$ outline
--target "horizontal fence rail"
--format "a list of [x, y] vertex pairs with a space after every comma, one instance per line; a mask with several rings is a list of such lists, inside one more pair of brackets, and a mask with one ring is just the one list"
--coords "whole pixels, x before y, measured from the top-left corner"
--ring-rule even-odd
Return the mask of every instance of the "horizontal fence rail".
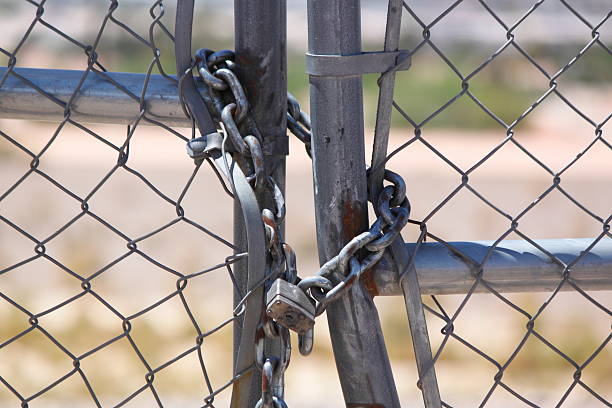
[[[146, 86], [145, 100], [147, 117], [167, 126], [180, 127], [191, 127], [191, 121], [184, 115], [179, 99], [176, 83], [160, 74], [115, 73], [111, 72], [97, 73], [90, 70], [81, 88], [78, 87], [85, 71], [69, 70], [13, 68], [2, 86], [2, 98], [0, 98], [0, 118], [60, 121], [65, 117], [65, 106], [73, 96], [75, 89], [80, 88], [71, 105], [71, 119], [81, 122], [97, 123], [130, 124], [139, 117], [142, 110], [139, 101], [144, 86]], [[208, 94], [202, 82], [197, 82], [200, 93]], [[0, 79], [6, 75], [8, 67], [0, 67]], [[142, 124], [154, 124], [143, 120]]]
[[[491, 254], [482, 268], [483, 281], [500, 292], [545, 292], [555, 290], [563, 276], [564, 266], [553, 261], [551, 257], [527, 242], [520, 240], [505, 240], [494, 246], [492, 241], [452, 242], [445, 244], [436, 242], [421, 244], [414, 261], [422, 293], [427, 294], [466, 294], [474, 284], [478, 266], [491, 250]], [[612, 241], [604, 240], [599, 243], [570, 268], [569, 278], [584, 290], [595, 291], [612, 290]], [[403, 294], [392, 259], [386, 255], [380, 262], [373, 273], [372, 290], [377, 296], [397, 296]], [[548, 251], [557, 259], [569, 265], [582, 254], [592, 241], [591, 239], [551, 239], [535, 241], [539, 246]], [[417, 244], [405, 244], [412, 257]], [[479, 285], [474, 292], [490, 293], [485, 286]], [[560, 290], [575, 290], [571, 285], [563, 285]], [[466, 261], [468, 256], [475, 262], [472, 267]]]

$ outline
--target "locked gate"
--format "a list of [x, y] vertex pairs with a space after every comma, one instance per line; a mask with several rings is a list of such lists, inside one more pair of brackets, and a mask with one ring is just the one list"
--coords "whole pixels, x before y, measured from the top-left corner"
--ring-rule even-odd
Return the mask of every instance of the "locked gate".
[[[610, 291], [612, 287], [612, 147], [605, 131], [610, 119], [610, 7], [605, 1], [579, 2], [544, 0], [504, 4], [491, 1], [369, 1], [347, 0], [272, 1], [112, 0], [99, 2], [11, 0], [3, 4], [0, 81], [0, 405], [28, 407], [77, 406], [161, 406], [304, 407], [344, 405], [348, 407], [565, 406], [611, 406]], [[308, 48], [301, 71], [307, 73], [311, 118], [287, 92], [294, 66], [286, 32], [307, 18]], [[291, 178], [297, 163], [312, 163], [314, 218], [304, 214], [304, 185], [295, 201], [285, 187], [305, 182]], [[299, 217], [315, 219], [319, 267], [315, 273], [297, 265], [313, 255], [292, 226]], [[320, 373], [333, 371], [325, 354], [327, 329], [342, 395]], [[306, 147], [289, 155], [289, 134]]]

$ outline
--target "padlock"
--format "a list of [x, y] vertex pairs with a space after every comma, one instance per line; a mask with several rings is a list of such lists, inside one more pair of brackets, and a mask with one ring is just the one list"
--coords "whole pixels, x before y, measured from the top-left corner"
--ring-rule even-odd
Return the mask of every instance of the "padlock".
[[266, 311], [268, 316], [281, 325], [300, 334], [304, 334], [314, 326], [314, 318], [315, 308], [314, 304], [299, 287], [279, 278], [274, 281], [267, 293], [266, 300]]

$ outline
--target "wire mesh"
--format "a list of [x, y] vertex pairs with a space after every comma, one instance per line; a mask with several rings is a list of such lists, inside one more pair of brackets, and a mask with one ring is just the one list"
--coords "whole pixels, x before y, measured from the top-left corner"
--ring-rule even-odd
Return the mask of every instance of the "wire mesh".
[[[609, 388], [606, 384], [610, 363], [610, 299], [586, 292], [572, 277], [572, 268], [602, 241], [610, 239], [611, 197], [607, 188], [595, 194], [596, 200], [584, 200], [565, 187], [564, 179], [580, 164], [597, 157], [603, 158], [594, 174], [608, 186], [612, 180], [605, 164], [612, 160], [612, 146], [603, 133], [611, 116], [608, 105], [600, 107], [603, 114], [589, 111], [573, 100], [577, 95], [563, 85], [573, 68], [583, 63], [583, 72], [595, 72], [602, 67], [587, 58], [597, 52], [609, 65], [611, 50], [605, 41], [610, 15], [609, 4], [591, 4], [588, 15], [579, 3], [535, 1], [509, 5], [491, 1], [466, 2], [459, 0], [451, 4], [398, 1], [403, 10], [387, 20], [388, 27], [402, 22], [401, 45], [410, 50], [413, 69], [426, 69], [435, 81], [448, 81], [454, 90], [435, 103], [419, 94], [410, 93], [409, 73], [398, 73], [393, 96], [393, 86], [385, 88], [386, 72], [379, 80], [381, 100], [393, 100], [393, 124], [410, 128], [413, 136], [376, 135], [372, 168], [383, 166], [395, 171], [419, 160], [426, 162], [425, 168], [444, 168], [454, 185], [430, 207], [410, 187], [418, 176], [403, 172], [408, 185], [414, 217], [411, 223], [417, 226], [417, 246], [429, 240], [453, 247], [472, 272], [474, 282], [467, 294], [457, 299], [438, 295], [424, 300], [434, 347], [434, 364], [439, 375], [456, 361], [457, 353], [467, 354], [451, 383], [440, 380], [440, 391], [446, 407], [465, 405], [465, 401], [453, 393], [452, 382], [465, 383], [456, 377], [459, 372], [477, 384], [472, 393], [470, 406], [611, 406]], [[559, 277], [555, 289], [542, 297], [525, 298], [503, 293], [487, 282], [486, 271], [488, 259], [503, 240], [511, 238], [523, 240], [549, 256], [551, 264], [558, 265]], [[533, 237], [554, 233], [556, 223], [570, 223], [569, 219], [557, 216], [554, 211], [568, 202], [581, 215], [582, 231], [595, 236], [576, 259], [560, 259], [538, 244]], [[443, 218], [454, 226], [477, 225], [493, 242], [483, 259], [473, 259], [452, 245], [451, 239], [466, 239], [466, 229], [448, 234], [449, 226], [436, 221]], [[436, 128], [450, 120], [451, 127], [476, 111], [492, 130], [478, 142], [479, 150], [486, 145], [486, 151], [470, 152], [473, 138], [468, 131], [457, 130], [448, 137], [455, 146], [454, 152], [440, 137]], [[552, 121], [536, 115], [553, 102], [560, 106], [552, 123], [572, 119], [579, 123], [578, 132], [572, 131], [573, 144], [560, 137], [547, 139], [547, 144], [534, 144], [528, 134], [559, 132], [559, 127], [547, 130]], [[569, 319], [571, 308], [578, 304], [594, 312], [582, 317], [598, 327], [592, 340], [589, 328], [559, 336], [546, 327], [556, 323], [548, 316], [550, 309], [557, 309], [553, 315], [558, 324]], [[558, 68], [549, 60], [533, 56], [547, 40], [558, 45], [569, 31], [578, 31], [580, 38], [586, 37], [573, 56], [561, 55]], [[525, 166], [525, 172], [544, 173], [545, 184], [532, 193], [530, 202], [521, 204], [513, 185], [521, 183], [521, 172]], [[506, 69], [494, 79], [498, 92], [508, 98], [492, 99], [478, 83], [496, 63]], [[494, 190], [482, 182], [482, 175], [499, 168], [494, 162], [502, 155], [505, 148], [516, 152], [498, 173]], [[528, 88], [532, 93], [522, 99], [519, 112], [511, 112], [507, 108], [512, 102], [509, 88], [502, 85], [509, 78], [511, 88]], [[472, 33], [462, 51], [448, 47], [449, 32]], [[468, 65], [458, 54], [483, 52], [491, 44], [497, 44], [493, 51]], [[547, 199], [551, 202], [546, 211], [553, 213], [548, 221], [529, 218]], [[476, 212], [456, 205], [462, 201], [473, 207], [486, 207], [487, 217], [469, 217]], [[558, 157], [550, 163], [550, 157], [564, 155], [564, 147], [577, 145], [581, 148], [564, 162]], [[385, 44], [399, 43], [401, 34], [387, 28]], [[538, 352], [563, 362], [542, 367]], [[476, 288], [484, 289], [498, 301], [478, 299]], [[500, 322], [504, 319], [518, 319], [521, 323], [509, 330]], [[586, 344], [588, 351], [568, 345], [567, 336], [578, 339], [574, 344]], [[527, 25], [539, 27], [528, 31], [539, 41], [529, 41], [522, 27]], [[598, 86], [607, 90], [609, 75], [596, 78]], [[424, 189], [440, 191], [448, 186], [428, 184]], [[439, 216], [450, 206], [453, 212], [449, 218]], [[384, 120], [379, 103], [378, 129]], [[573, 291], [575, 298], [569, 299], [562, 291]], [[543, 21], [553, 11], [552, 23]], [[533, 132], [533, 123], [540, 123], [537, 132]], [[516, 381], [516, 367], [523, 381]], [[421, 92], [437, 92], [424, 86]], [[438, 173], [429, 169], [426, 178]], [[393, 146], [387, 155], [387, 141]], [[483, 372], [478, 369], [483, 365], [489, 367]], [[435, 341], [437, 331], [443, 335]], [[481, 338], [496, 339], [489, 343]], [[438, 75], [443, 69], [448, 76]]]
[[[0, 246], [1, 311], [0, 338], [0, 402], [11, 406], [89, 399], [94, 406], [187, 405], [183, 396], [197, 393], [198, 406], [226, 405], [215, 397], [236, 379], [228, 369], [215, 376], [217, 366], [230, 367], [228, 329], [240, 314], [231, 312], [232, 264], [243, 258], [223, 236], [231, 231], [225, 210], [232, 205], [231, 197], [221, 206], [222, 189], [210, 171], [205, 175], [184, 156], [185, 135], [154, 120], [147, 112], [145, 79], [141, 95], [126, 92], [141, 112], [127, 128], [87, 125], [71, 119], [74, 97], [62, 102], [14, 71], [19, 66], [77, 68], [110, 81], [106, 69], [158, 73], [175, 83], [171, 67], [172, 28], [163, 2], [108, 1], [87, 5], [96, 11], [87, 15], [72, 2], [28, 1], [2, 3], [6, 30], [22, 20], [5, 17], [29, 15], [28, 27], [16, 27], [16, 36], [0, 39], [0, 51], [9, 70], [0, 80], [0, 87], [12, 75], [64, 109], [65, 119], [51, 128], [20, 121], [2, 121], [0, 152], [2, 173], [0, 203], [1, 239], [7, 243]], [[543, 392], [555, 406], [564, 406], [581, 389], [594, 403], [610, 406], [610, 394], [605, 385], [610, 362], [610, 324], [594, 319], [588, 324], [602, 326], [587, 352], [566, 349], [565, 343], [547, 332], [552, 318], [543, 319], [550, 309], [563, 307], [565, 289], [571, 289], [583, 304], [610, 319], [609, 305], [593, 293], [586, 293], [572, 278], [571, 268], [602, 240], [610, 239], [610, 192], [601, 191], [603, 205], [573, 196], [563, 177], [598, 151], [608, 159], [611, 147], [603, 132], [611, 114], [597, 120], [561, 88], [566, 78], [597, 49], [610, 57], [604, 34], [611, 12], [591, 7], [601, 14], [595, 19], [576, 3], [541, 1], [526, 4], [521, 15], [510, 17], [498, 3], [457, 1], [449, 5], [405, 1], [401, 15], [405, 31], [417, 29], [417, 36], [408, 38], [415, 68], [428, 52], [450, 72], [458, 91], [439, 104], [419, 103], [423, 118], [403, 103], [410, 72], [398, 74], [394, 125], [411, 126], [414, 136], [400, 141], [384, 159], [392, 171], [415, 158], [416, 146], [434, 158], [429, 166], [443, 165], [459, 182], [430, 208], [419, 204], [420, 195], [411, 194], [415, 225], [421, 228], [417, 241], [435, 240], [452, 246], [436, 219], [466, 192], [504, 221], [494, 246], [515, 235], [548, 254], [560, 270], [557, 289], [543, 298], [526, 299], [499, 292], [485, 280], [487, 259], [463, 259], [475, 274], [472, 289], [460, 299], [438, 296], [426, 300], [431, 332], [442, 329], [434, 351], [437, 370], [460, 349], [475, 357], [460, 361], [460, 377], [481, 362], [490, 368], [490, 377], [479, 377], [478, 406], [521, 404], [539, 407]], [[581, 213], [588, 232], [598, 232], [579, 258], [564, 261], [540, 248], [531, 235], [553, 230], [554, 224], [532, 231], [523, 221], [555, 193]], [[568, 162], [555, 168], [537, 154], [528, 139], [523, 139], [525, 123], [555, 98], [568, 108], [560, 116], [576, 118], [588, 130], [588, 139]], [[481, 172], [510, 145], [546, 176], [547, 182], [528, 204], [512, 213], [505, 207], [521, 205], [508, 193], [503, 204], [495, 204], [491, 191], [477, 182]], [[458, 149], [474, 163], [445, 152], [431, 130], [437, 121], [462, 122], [466, 105], [495, 124], [501, 135], [481, 157]], [[554, 30], [547, 24], [537, 34], [543, 42], [562, 35], [569, 26], [588, 37], [577, 53], [555, 67], [534, 57], [520, 30], [526, 24], [536, 24], [549, 4], [565, 12], [563, 24], [553, 18]], [[520, 113], [507, 109], [512, 100], [490, 101], [478, 83], [490, 66], [500, 61], [512, 70], [530, 66], [534, 71], [519, 74], [544, 81], [544, 89], [529, 85], [538, 92]], [[474, 66], [464, 68], [437, 39], [440, 32], [461, 35], [466, 24], [483, 20], [451, 21], [466, 6], [479, 10], [490, 24], [477, 41], [470, 37], [468, 47], [477, 48], [498, 41], [498, 48]], [[491, 352], [482, 338], [472, 338], [468, 326], [486, 326], [485, 310], [474, 291], [485, 287], [504, 308], [523, 323], [509, 336], [514, 344], [501, 354]], [[508, 374], [519, 364], [534, 369], [526, 349], [534, 342], [562, 362], [563, 385], [551, 387], [544, 377], [534, 377], [540, 393], [533, 396], [517, 388]], [[445, 406], [463, 406], [441, 382]], [[227, 316], [219, 321], [202, 312], [210, 309], [226, 307]], [[505, 314], [493, 312], [491, 330], [506, 333], [498, 324]], [[48, 293], [54, 279], [70, 290]], [[520, 56], [518, 66], [503, 59], [510, 51]], [[511, 162], [504, 173], [514, 173], [519, 166]], [[403, 172], [410, 188], [416, 176]], [[480, 225], [491, 234], [492, 226], [481, 220]], [[509, 399], [495, 400], [501, 389]], [[68, 159], [82, 166], [61, 166]], [[589, 63], [587, 71], [597, 71], [599, 66]], [[206, 206], [214, 197], [216, 210]], [[554, 216], [551, 224], [566, 222]], [[596, 364], [600, 368], [593, 374], [588, 370]], [[129, 53], [143, 57], [134, 62]], [[586, 337], [586, 330], [571, 337]], [[457, 131], [456, 140], [467, 135]], [[102, 172], [85, 170], [97, 166]]]
[[[246, 257], [230, 243], [232, 197], [214, 169], [196, 167], [185, 153], [185, 143], [190, 136], [156, 121], [148, 112], [146, 96], [150, 77], [157, 73], [175, 85], [172, 25], [163, 0], [144, 2], [116, 1], [89, 3], [26, 0], [2, 4], [5, 33], [0, 50], [8, 69], [0, 80], [0, 88], [12, 75], [64, 110], [61, 123], [37, 125], [27, 121], [1, 121], [0, 152], [3, 178], [0, 199], [1, 240], [6, 251], [1, 251], [0, 406], [74, 405], [118, 406], [214, 406], [216, 396], [237, 380], [231, 369], [231, 327], [244, 311], [233, 309], [231, 293], [242, 295], [235, 282], [232, 266]], [[84, 124], [73, 119], [73, 105], [87, 77], [102, 77], [134, 101], [140, 112], [127, 127]], [[15, 71], [16, 67], [82, 68], [82, 79], [68, 100], [61, 100]], [[146, 71], [141, 94], [134, 94], [106, 74], [110, 69]]]

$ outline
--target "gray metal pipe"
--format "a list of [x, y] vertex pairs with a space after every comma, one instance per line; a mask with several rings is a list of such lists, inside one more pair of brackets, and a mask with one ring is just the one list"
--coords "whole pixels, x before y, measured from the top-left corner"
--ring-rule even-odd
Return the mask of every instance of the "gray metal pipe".
[[[90, 71], [71, 107], [71, 118], [77, 122], [129, 124], [140, 115], [140, 105], [139, 100], [147, 75], [130, 73], [103, 73], [121, 86], [130, 93], [121, 90], [110, 81], [99, 74]], [[64, 117], [64, 107], [59, 103], [55, 102], [42, 94], [29, 84], [11, 73], [0, 90], [0, 118], [52, 121], [61, 121]], [[146, 96], [146, 116], [167, 126], [180, 127], [191, 127], [191, 122], [185, 116], [180, 105], [176, 83], [156, 73], [150, 76]], [[13, 69], [16, 74], [26, 79], [42, 90], [64, 103], [68, 102], [83, 77], [85, 71], [18, 68]], [[6, 74], [7, 67], [0, 67], [0, 78]], [[200, 91], [206, 95], [207, 91], [200, 82]], [[140, 124], [149, 124], [146, 120]]]
[[[362, 81], [360, 76], [310, 76], [311, 113], [313, 138], [312, 143], [319, 261], [323, 263], [339, 253], [341, 248], [355, 236], [368, 228], [367, 197], [363, 120]], [[368, 291], [360, 284], [355, 284], [349, 292], [326, 308], [334, 356], [345, 401], [347, 407], [374, 407], [395, 408], [400, 406], [376, 308]], [[309, 53], [315, 55], [349, 55], [361, 52], [360, 0], [308, 0]]]
[[[537, 292], [552, 291], [558, 286], [564, 269], [562, 265], [552, 261], [550, 257], [527, 242], [520, 240], [501, 241], [493, 250], [491, 256], [483, 266], [483, 279], [499, 292]], [[422, 294], [465, 294], [472, 286], [475, 279], [472, 271], [456, 252], [439, 243], [423, 243], [414, 259]], [[592, 248], [582, 259], [570, 268], [570, 278], [584, 290], [612, 290], [612, 240], [604, 239]], [[397, 272], [391, 257], [386, 255], [376, 267], [372, 275], [372, 291], [381, 296], [399, 296], [403, 293], [397, 277]], [[544, 249], [566, 264], [573, 262], [589, 245], [594, 239], [552, 239], [535, 241]], [[491, 247], [493, 241], [477, 241], [475, 242], [453, 242], [449, 244], [462, 254], [474, 260], [477, 264], [481, 262]], [[414, 252], [415, 244], [406, 244], [410, 257]], [[475, 292], [489, 292], [484, 286], [479, 285]], [[564, 285], [560, 290], [574, 290], [570, 285]]]

